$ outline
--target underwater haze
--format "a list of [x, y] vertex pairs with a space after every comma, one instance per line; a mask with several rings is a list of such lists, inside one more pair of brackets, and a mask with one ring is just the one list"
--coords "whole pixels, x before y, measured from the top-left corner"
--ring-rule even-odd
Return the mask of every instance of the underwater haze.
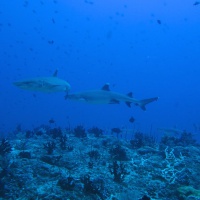
[[200, 0], [38, 0], [0, 0], [0, 200], [141, 200], [200, 200], [200, 82]]
[[[18, 0], [2, 1], [0, 3], [0, 84], [1, 88], [0, 93], [1, 98], [0, 109], [0, 127], [1, 133], [5, 134], [15, 129], [20, 123], [23, 129], [29, 129], [44, 124], [48, 124], [50, 119], [54, 119], [57, 126], [63, 127], [79, 125], [80, 124], [86, 127], [97, 126], [105, 129], [115, 127], [124, 128], [133, 128], [147, 132], [153, 131], [159, 135], [158, 128], [166, 127], [171, 128], [175, 127], [181, 130], [185, 130], [199, 134], [200, 120], [200, 95], [200, 85], [199, 81], [200, 73], [200, 5], [190, 0], [144, 0], [140, 1], [122, 0]], [[101, 89], [105, 83], [109, 83], [111, 91], [126, 94], [133, 91], [133, 98], [140, 99], [159, 97], [158, 101], [148, 104], [146, 112], [134, 105], [129, 108], [125, 103], [102, 105], [93, 105], [82, 102], [65, 99], [65, 92], [53, 93], [45, 93], [34, 91], [22, 90], [14, 85], [13, 82], [34, 77], [52, 76], [56, 69], [58, 72], [58, 77], [67, 81], [72, 86], [68, 94], [93, 89]], [[130, 117], [135, 119], [134, 123], [129, 122]]]

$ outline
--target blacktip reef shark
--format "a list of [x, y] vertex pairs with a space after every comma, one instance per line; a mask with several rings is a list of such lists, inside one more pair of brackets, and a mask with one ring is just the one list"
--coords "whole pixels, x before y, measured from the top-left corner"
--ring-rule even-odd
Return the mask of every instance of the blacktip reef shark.
[[138, 100], [132, 97], [132, 93], [131, 92], [126, 95], [119, 93], [110, 91], [109, 84], [105, 84], [100, 90], [96, 90], [84, 91], [83, 92], [67, 94], [66, 97], [66, 99], [81, 101], [93, 104], [118, 104], [121, 102], [125, 102], [128, 107], [131, 107], [131, 103], [132, 103], [137, 106], [139, 106], [142, 110], [146, 110], [146, 104], [153, 102], [158, 100], [158, 97], [150, 98], [148, 99]]
[[69, 83], [64, 80], [57, 77], [57, 75], [58, 71], [56, 70], [53, 75], [54, 76], [44, 77], [38, 77], [25, 80], [14, 82], [13, 84], [18, 87], [25, 90], [35, 91], [46, 92], [58, 92], [62, 91], [67, 92], [69, 91], [71, 87]]

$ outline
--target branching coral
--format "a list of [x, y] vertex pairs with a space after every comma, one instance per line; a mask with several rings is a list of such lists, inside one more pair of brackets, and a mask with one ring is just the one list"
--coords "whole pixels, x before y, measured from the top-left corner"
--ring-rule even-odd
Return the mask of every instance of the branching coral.
[[9, 142], [7, 141], [9, 140], [3, 139], [2, 140], [0, 146], [0, 155], [3, 156], [6, 154], [11, 152], [11, 146]]
[[42, 144], [44, 145], [44, 149], [46, 149], [48, 154], [50, 154], [48, 155], [52, 154], [56, 147], [56, 143], [52, 141], [53, 142], [47, 142], [46, 144]]
[[130, 174], [129, 173], [126, 169], [126, 165], [122, 164], [124, 163], [119, 163], [119, 165], [117, 161], [113, 161], [113, 164], [110, 164], [109, 167], [108, 167], [111, 174], [114, 175], [114, 181], [119, 182], [123, 182], [124, 179], [126, 175]]
[[174, 149], [171, 149], [171, 151], [168, 150], [168, 147], [166, 147], [165, 152], [166, 157], [165, 160], [166, 164], [166, 168], [162, 170], [162, 177], [166, 180], [167, 180], [169, 184], [174, 184], [177, 179], [178, 174], [183, 173], [181, 172], [185, 169], [178, 170], [177, 166], [178, 166], [184, 161], [184, 157], [182, 155], [180, 151], [180, 157], [178, 158], [176, 158], [173, 152], [174, 152]]
[[83, 138], [87, 136], [87, 134], [84, 127], [80, 125], [75, 128], [74, 129], [74, 133], [75, 137]]

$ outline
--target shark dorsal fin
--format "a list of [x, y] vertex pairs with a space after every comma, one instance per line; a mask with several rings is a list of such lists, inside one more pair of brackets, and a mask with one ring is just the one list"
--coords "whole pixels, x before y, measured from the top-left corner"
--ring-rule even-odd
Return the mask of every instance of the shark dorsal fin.
[[106, 91], [110, 91], [109, 84], [110, 83], [106, 83], [101, 89]]
[[57, 77], [58, 71], [59, 70], [55, 70], [54, 74], [53, 72], [53, 77]]
[[133, 97], [133, 93], [131, 92], [130, 91], [127, 95], [127, 96], [132, 98]]

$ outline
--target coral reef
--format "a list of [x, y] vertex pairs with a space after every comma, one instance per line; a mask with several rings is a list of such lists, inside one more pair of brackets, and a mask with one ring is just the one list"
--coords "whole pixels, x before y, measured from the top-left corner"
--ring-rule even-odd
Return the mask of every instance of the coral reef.
[[54, 150], [56, 147], [56, 143], [53, 141], [49, 141], [51, 142], [48, 142], [44, 144], [42, 145], [44, 145], [44, 149], [46, 149], [48, 154], [52, 154]]
[[130, 174], [129, 173], [126, 169], [126, 168], [125, 164], [121, 163], [116, 162], [118, 161], [113, 161], [113, 164], [110, 164], [109, 167], [108, 167], [111, 174], [114, 175], [114, 181], [119, 182], [119, 183], [123, 181], [126, 175]]
[[82, 126], [80, 125], [75, 128], [74, 129], [74, 134], [76, 137], [83, 138], [87, 136], [87, 134], [85, 128]]
[[[130, 141], [113, 134], [111, 129], [107, 136], [102, 129], [95, 127], [86, 130], [83, 126], [78, 126], [71, 130], [58, 128], [53, 128], [43, 125], [32, 130], [24, 131], [20, 128], [18, 133], [16, 129], [14, 138], [9, 140], [3, 139], [0, 144], [0, 199], [56, 199], [60, 200], [67, 199], [71, 200], [75, 199], [90, 200], [120, 200], [124, 199], [129, 200], [184, 200], [199, 199], [200, 181], [198, 177], [200, 176], [200, 145], [193, 137], [191, 133], [184, 133], [177, 137], [169, 137], [163, 136], [159, 142], [153, 137], [140, 132], [135, 133], [134, 137]], [[117, 128], [115, 131], [120, 132]]]
[[95, 137], [99, 137], [103, 135], [103, 130], [97, 127], [93, 127], [89, 129], [88, 128], [88, 133], [93, 133]]
[[2, 139], [0, 146], [0, 154], [1, 156], [5, 156], [6, 154], [11, 152], [11, 146], [8, 140], [4, 139]]

